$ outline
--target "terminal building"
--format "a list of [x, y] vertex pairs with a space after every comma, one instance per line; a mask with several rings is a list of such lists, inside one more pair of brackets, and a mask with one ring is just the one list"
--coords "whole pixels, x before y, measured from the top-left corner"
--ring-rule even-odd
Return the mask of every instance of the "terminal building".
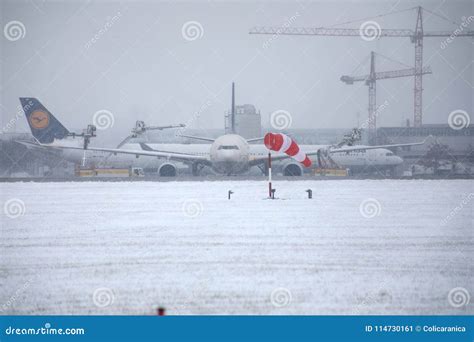
[[[396, 153], [404, 159], [404, 164], [400, 167], [401, 171], [414, 173], [416, 169], [418, 173], [424, 173], [429, 172], [434, 174], [469, 175], [474, 174], [474, 127], [470, 126], [457, 130], [445, 124], [428, 124], [421, 127], [382, 127], [377, 130], [377, 144], [389, 144], [418, 142], [426, 139], [426, 143], [422, 145], [412, 146], [400, 149]], [[419, 170], [424, 167], [423, 171]]]
[[427, 153], [431, 146], [436, 143], [447, 146], [450, 155], [456, 158], [463, 158], [473, 153], [473, 147], [474, 127], [467, 127], [462, 129], [456, 130], [447, 125], [439, 124], [434, 124], [430, 125], [424, 125], [421, 127], [382, 127], [377, 130], [377, 144], [387, 144], [406, 143], [422, 141], [426, 138], [431, 136], [424, 145], [414, 146], [401, 150], [401, 156], [407, 158], [417, 158], [422, 156]]

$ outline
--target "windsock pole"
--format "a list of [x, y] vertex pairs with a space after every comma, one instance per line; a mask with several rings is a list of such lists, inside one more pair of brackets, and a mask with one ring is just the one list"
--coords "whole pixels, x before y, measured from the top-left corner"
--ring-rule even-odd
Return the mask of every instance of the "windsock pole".
[[268, 174], [269, 198], [272, 198], [272, 178], [271, 161], [271, 154], [269, 151], [268, 156]]

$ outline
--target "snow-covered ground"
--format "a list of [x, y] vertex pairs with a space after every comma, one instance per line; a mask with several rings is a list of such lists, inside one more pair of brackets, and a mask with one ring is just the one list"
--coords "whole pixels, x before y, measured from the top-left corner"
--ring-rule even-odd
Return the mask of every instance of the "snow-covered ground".
[[[0, 253], [0, 314], [154, 314], [156, 307], [165, 306], [168, 314], [474, 314], [473, 304], [466, 304], [469, 295], [474, 296], [473, 267], [473, 182], [464, 180], [441, 181], [399, 181], [395, 180], [355, 181], [275, 181], [277, 200], [266, 200], [267, 185], [264, 181], [71, 183], [0, 183], [2, 207]], [[305, 189], [313, 189], [313, 200], [308, 200]], [[231, 201], [226, 198], [229, 189], [234, 191]]]

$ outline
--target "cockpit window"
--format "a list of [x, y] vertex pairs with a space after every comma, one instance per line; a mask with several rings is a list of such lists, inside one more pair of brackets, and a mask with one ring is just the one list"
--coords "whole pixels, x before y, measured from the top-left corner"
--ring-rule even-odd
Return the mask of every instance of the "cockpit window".
[[220, 145], [218, 148], [218, 150], [237, 150], [239, 149], [238, 146], [234, 145]]
[[388, 152], [387, 151], [386, 156], [392, 156], [395, 155], [391, 152]]

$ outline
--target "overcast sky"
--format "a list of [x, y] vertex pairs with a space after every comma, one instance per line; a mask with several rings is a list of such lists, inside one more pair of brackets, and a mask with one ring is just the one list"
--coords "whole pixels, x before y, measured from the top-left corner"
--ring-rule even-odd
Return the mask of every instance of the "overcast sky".
[[[139, 118], [153, 124], [187, 123], [196, 128], [224, 128], [223, 114], [230, 106], [231, 81], [236, 81], [237, 104], [251, 103], [261, 110], [264, 126], [268, 123], [270, 113], [276, 110], [287, 110], [292, 115], [292, 128], [349, 128], [357, 125], [357, 112], [361, 121], [367, 118], [368, 91], [364, 83], [346, 85], [339, 80], [340, 76], [357, 71], [361, 74], [369, 73], [368, 57], [371, 49], [388, 58], [377, 57], [377, 71], [403, 68], [414, 65], [414, 46], [408, 38], [383, 38], [370, 41], [355, 37], [281, 36], [273, 40], [270, 36], [248, 35], [249, 29], [255, 25], [307, 27], [331, 26], [359, 19], [363, 20], [339, 26], [357, 28], [370, 17], [419, 5], [454, 22], [465, 22], [474, 14], [472, 1], [338, 1], [316, 2], [301, 1], [263, 2], [244, 1], [224, 2], [209, 1], [177, 2], [133, 1], [9, 1], [1, 0], [1, 25], [4, 30], [1, 40], [1, 108], [2, 127], [17, 116], [20, 95], [36, 97], [69, 128], [82, 128], [91, 122], [95, 112], [108, 109], [114, 116], [114, 127], [100, 133], [107, 136], [123, 136]], [[446, 123], [449, 113], [459, 108], [473, 114], [473, 39], [458, 37], [444, 47], [445, 38], [424, 38], [424, 65], [432, 66], [433, 74], [424, 77], [424, 123]], [[389, 103], [378, 118], [378, 126], [398, 126], [407, 119], [413, 120], [413, 77], [377, 82], [377, 104]], [[373, 18], [381, 28], [400, 28], [415, 29], [416, 11], [412, 10], [386, 16]], [[440, 30], [453, 31], [460, 26], [424, 11], [424, 31]], [[20, 39], [4, 31], [10, 21], [18, 21], [25, 27]], [[16, 131], [29, 131], [23, 116], [16, 120]], [[192, 26], [189, 31], [183, 30], [185, 23]]]

